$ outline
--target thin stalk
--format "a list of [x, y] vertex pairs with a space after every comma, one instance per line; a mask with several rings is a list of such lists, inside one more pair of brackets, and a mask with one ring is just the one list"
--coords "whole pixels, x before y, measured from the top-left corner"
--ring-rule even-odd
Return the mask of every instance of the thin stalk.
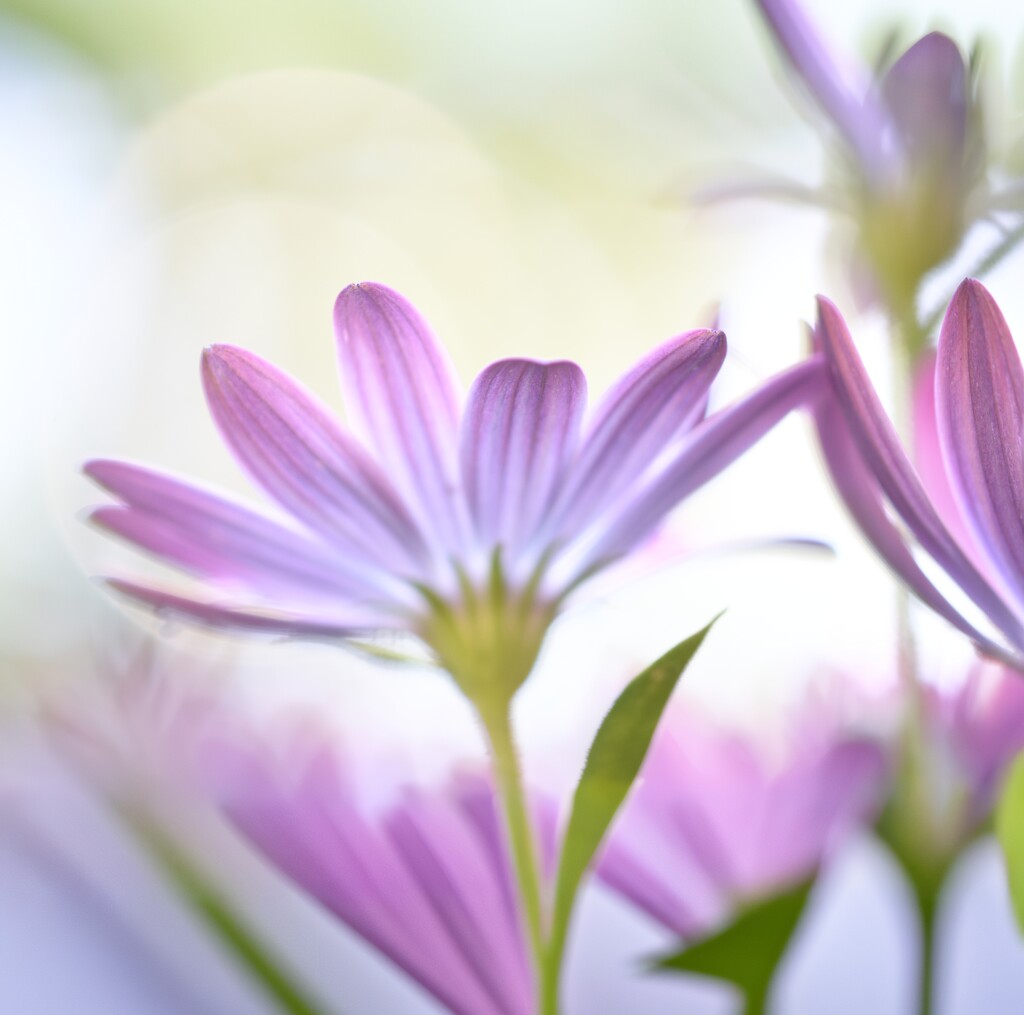
[[919, 907], [921, 919], [921, 951], [919, 967], [919, 980], [918, 1009], [919, 1015], [932, 1015], [935, 967], [934, 957], [935, 947], [935, 904], [926, 904], [919, 899]]
[[488, 739], [496, 784], [504, 814], [523, 918], [531, 952], [538, 994], [542, 993], [545, 974], [545, 947], [541, 883], [533, 828], [526, 802], [520, 765], [512, 734], [510, 708], [506, 707], [488, 714], [481, 711], [480, 716]]
[[[900, 778], [903, 782], [901, 824], [903, 862], [910, 876], [921, 921], [918, 1008], [920, 1015], [931, 1015], [933, 998], [935, 921], [938, 896], [945, 872], [929, 863], [921, 864], [919, 836], [930, 836], [933, 816], [928, 771], [929, 766], [926, 702], [919, 671], [919, 656], [913, 621], [914, 601], [908, 588], [901, 583], [897, 587], [897, 663], [899, 678], [909, 707], [904, 724]], [[910, 458], [914, 461], [913, 400], [914, 367], [929, 345], [930, 324], [917, 321], [915, 307], [911, 304], [895, 315], [898, 335], [892, 346], [894, 426]], [[923, 843], [926, 851], [934, 844]]]
[[323, 1015], [323, 1011], [277, 962], [187, 855], [155, 823], [130, 812], [123, 812], [126, 820], [139, 839], [181, 893], [182, 897], [236, 960], [252, 977], [285, 1015]]
[[[913, 406], [913, 371], [918, 359], [928, 343], [928, 335], [918, 324], [912, 304], [893, 316], [898, 333], [892, 344], [893, 402], [893, 422], [898, 435], [910, 458], [914, 459]], [[913, 601], [910, 591], [902, 582], [897, 587], [896, 615], [897, 627], [897, 670], [901, 684], [911, 703], [913, 722], [919, 726], [923, 721], [923, 702], [918, 667], [918, 652], [913, 623]]]

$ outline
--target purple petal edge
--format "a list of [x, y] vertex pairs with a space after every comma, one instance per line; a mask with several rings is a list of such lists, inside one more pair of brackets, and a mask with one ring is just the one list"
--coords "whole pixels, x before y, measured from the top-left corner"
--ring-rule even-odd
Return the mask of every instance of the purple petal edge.
[[1024, 371], [1005, 319], [988, 291], [977, 281], [965, 280], [958, 288], [943, 321], [938, 346], [935, 397], [940, 446], [957, 503], [983, 553], [1008, 588], [1019, 607], [1024, 608]]

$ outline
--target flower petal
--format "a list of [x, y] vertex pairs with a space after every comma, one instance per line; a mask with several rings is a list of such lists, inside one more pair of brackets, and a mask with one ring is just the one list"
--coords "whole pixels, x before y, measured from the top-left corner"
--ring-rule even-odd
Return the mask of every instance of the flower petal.
[[427, 553], [416, 526], [386, 479], [358, 445], [342, 432], [329, 412], [312, 395], [280, 371], [253, 354], [234, 347], [221, 345], [208, 348], [203, 355], [203, 380], [211, 410], [232, 450], [264, 489], [296, 517], [341, 550], [366, 563], [397, 574], [421, 571]]
[[626, 374], [601, 402], [577, 459], [573, 465], [549, 519], [550, 535], [574, 538], [597, 519], [603, 511], [627, 493], [660, 456], [672, 439], [689, 430], [705, 411], [705, 396], [725, 357], [726, 339], [721, 331], [702, 330], [685, 333], [658, 348]]
[[831, 50], [814, 25], [806, 16], [800, 4], [794, 0], [755, 0], [790, 65], [803, 80], [811, 94], [851, 147], [867, 174], [876, 179], [885, 175], [887, 156], [882, 147], [889, 117], [874, 99], [865, 75], [859, 73]]
[[968, 119], [967, 70], [958, 47], [947, 35], [933, 31], [917, 41], [889, 68], [882, 81], [882, 94], [907, 156], [917, 165], [927, 165], [935, 172], [947, 174], [963, 168]]
[[399, 597], [404, 591], [401, 585], [336, 553], [334, 549], [237, 503], [162, 473], [121, 462], [97, 460], [85, 464], [85, 473], [124, 502], [127, 508], [103, 507], [91, 515], [95, 522], [138, 546], [178, 566], [217, 580], [240, 583], [271, 597], [274, 589], [317, 595], [363, 596], [375, 589]]
[[815, 411], [815, 416], [822, 453], [838, 493], [858, 526], [888, 566], [924, 603], [970, 638], [988, 655], [1007, 661], [1015, 658], [1002, 647], [980, 632], [961, 615], [938, 590], [917, 564], [902, 535], [887, 515], [877, 480], [866, 468], [839, 407], [833, 400], [823, 399]]
[[543, 364], [524, 360], [504, 360], [488, 366], [476, 379], [470, 394], [463, 423], [461, 457], [464, 487], [480, 540], [486, 549], [501, 544], [507, 551], [506, 566], [514, 568], [516, 560], [549, 511], [553, 497], [576, 450], [587, 385], [581, 370], [571, 362]]
[[[437, 800], [431, 829], [414, 815], [405, 822], [400, 804], [387, 822], [366, 817], [329, 751], [321, 748], [302, 771], [286, 771], [256, 756], [242, 744], [227, 805], [234, 823], [284, 872], [440, 1000], [447, 1009], [458, 1015], [525, 1015], [530, 1006], [528, 976], [509, 991], [510, 983], [494, 983], [488, 978], [506, 956], [486, 957], [487, 942], [467, 938], [464, 932], [476, 921], [472, 909], [486, 909], [482, 933], [510, 920], [499, 897], [482, 898], [476, 894], [492, 877], [471, 830], [442, 798]], [[490, 944], [515, 949], [520, 974], [526, 973], [522, 940], [513, 932], [489, 937]]]
[[[914, 463], [923, 485], [937, 512], [952, 535], [965, 551], [971, 553], [973, 542], [951, 486], [940, 444], [936, 411], [935, 387], [936, 371], [936, 357], [932, 351], [922, 356], [915, 370], [912, 393], [913, 433], [913, 455]], [[988, 562], [980, 561], [975, 554], [971, 554], [972, 560], [991, 582], [993, 575], [987, 572]]]
[[367, 442], [426, 530], [437, 534], [443, 545], [454, 550], [462, 546], [465, 529], [464, 506], [458, 496], [457, 434], [460, 400], [458, 385], [447, 358], [430, 329], [412, 305], [393, 290], [376, 283], [365, 282], [347, 287], [338, 297], [333, 313], [347, 414], [354, 429]]
[[163, 590], [119, 579], [108, 578], [104, 581], [116, 592], [153, 609], [158, 615], [184, 618], [215, 629], [261, 631], [271, 634], [301, 638], [341, 639], [373, 632], [387, 625], [387, 620], [353, 604], [343, 609], [332, 603], [332, 616], [315, 616], [301, 607], [294, 614], [281, 609], [262, 611], [251, 605], [227, 605], [196, 600]]
[[772, 378], [744, 400], [711, 416], [692, 432], [656, 479], [627, 503], [588, 550], [577, 568], [577, 577], [602, 563], [615, 559], [643, 540], [680, 501], [711, 479], [742, 454], [793, 409], [810, 402], [820, 393], [823, 379], [823, 364], [815, 359], [800, 364]]
[[451, 938], [454, 947], [491, 1000], [494, 1009], [503, 1013], [528, 1012], [532, 1006], [532, 984], [524, 950], [522, 932], [517, 911], [508, 911], [503, 890], [509, 871], [507, 864], [489, 855], [488, 845], [447, 800], [429, 800], [421, 793], [413, 793], [387, 817], [388, 835]]
[[940, 442], [956, 499], [976, 538], [979, 547], [990, 560], [1018, 604], [1024, 605], [1024, 370], [1005, 321], [993, 298], [981, 284], [969, 279], [960, 285], [949, 307], [942, 326], [937, 356], [936, 413]]
[[900, 444], [859, 357], [841, 315], [828, 300], [818, 297], [819, 316], [814, 336], [826, 355], [835, 392], [851, 435], [867, 467], [894, 508], [923, 547], [1016, 646], [1024, 646], [1024, 629], [1019, 620], [951, 536], [931, 503]]

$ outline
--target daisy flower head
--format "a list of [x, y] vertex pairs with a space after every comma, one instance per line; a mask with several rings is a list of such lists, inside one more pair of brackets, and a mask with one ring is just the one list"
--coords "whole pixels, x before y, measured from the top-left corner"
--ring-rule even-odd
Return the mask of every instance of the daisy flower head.
[[296, 381], [250, 352], [227, 344], [209, 347], [202, 356], [202, 379], [212, 415], [236, 458], [283, 512], [280, 518], [142, 466], [107, 460], [89, 461], [84, 470], [121, 503], [97, 508], [92, 517], [102, 527], [199, 580], [202, 590], [195, 597], [122, 579], [111, 584], [140, 603], [211, 626], [343, 639], [389, 630], [410, 632], [423, 640], [470, 698], [507, 702], [531, 671], [547, 629], [571, 592], [590, 576], [625, 556], [654, 531], [668, 511], [742, 453], [787, 412], [816, 394], [821, 367], [810, 362], [778, 375], [736, 406], [706, 417], [708, 390], [724, 359], [727, 344], [721, 331], [696, 329], [673, 338], [636, 364], [607, 393], [583, 425], [587, 382], [576, 363], [506, 359], [484, 368], [464, 400], [450, 363], [425, 321], [405, 298], [379, 283], [348, 286], [336, 300], [334, 319], [347, 427]]

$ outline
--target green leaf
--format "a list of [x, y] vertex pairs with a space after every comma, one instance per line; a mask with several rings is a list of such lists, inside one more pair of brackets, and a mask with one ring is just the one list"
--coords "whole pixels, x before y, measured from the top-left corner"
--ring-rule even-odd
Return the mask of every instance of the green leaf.
[[694, 943], [678, 953], [655, 961], [655, 968], [712, 977], [730, 982], [740, 990], [746, 999], [746, 1015], [765, 1012], [772, 981], [803, 913], [813, 883], [812, 879], [753, 904], [743, 910], [731, 924], [708, 937]]
[[639, 772], [664, 709], [680, 677], [718, 617], [703, 629], [677, 645], [627, 685], [602, 722], [591, 746], [584, 769], [576, 789], [561, 851], [545, 977], [548, 1007], [552, 1005], [572, 911], [581, 882], [615, 816]]
[[1004, 855], [1010, 895], [1015, 915], [1020, 929], [1024, 934], [1024, 754], [1020, 754], [1010, 768], [996, 812], [996, 830]]

